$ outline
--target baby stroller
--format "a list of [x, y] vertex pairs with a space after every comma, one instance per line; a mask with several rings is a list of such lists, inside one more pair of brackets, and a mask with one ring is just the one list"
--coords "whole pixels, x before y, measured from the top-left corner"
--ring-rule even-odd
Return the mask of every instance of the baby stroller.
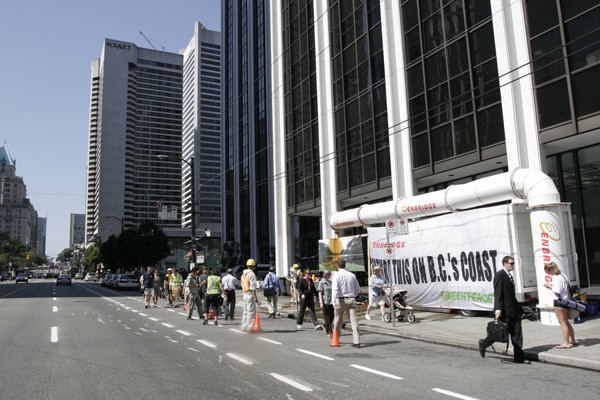
[[[412, 312], [413, 308], [406, 304], [406, 296], [407, 290], [403, 289], [400, 285], [394, 285], [393, 308], [395, 318], [399, 321], [403, 321], [404, 317], [406, 316], [408, 322], [412, 324], [415, 320], [415, 314]], [[392, 307], [391, 288], [385, 288], [383, 298], [387, 306]], [[392, 315], [391, 310], [384, 313], [383, 320], [388, 323], [392, 321]]]

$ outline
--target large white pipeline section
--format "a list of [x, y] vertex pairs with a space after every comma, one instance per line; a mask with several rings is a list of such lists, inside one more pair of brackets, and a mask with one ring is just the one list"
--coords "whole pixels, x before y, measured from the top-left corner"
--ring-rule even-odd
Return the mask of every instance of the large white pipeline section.
[[531, 208], [552, 205], [560, 203], [560, 196], [551, 178], [537, 169], [526, 169], [520, 168], [513, 171], [484, 178], [464, 184], [450, 186], [444, 190], [372, 205], [366, 204], [358, 208], [331, 213], [329, 220], [332, 230], [341, 230], [351, 227], [362, 226], [383, 223], [387, 220], [399, 218], [409, 219], [427, 217], [462, 210], [509, 200], [513, 198], [525, 199]]

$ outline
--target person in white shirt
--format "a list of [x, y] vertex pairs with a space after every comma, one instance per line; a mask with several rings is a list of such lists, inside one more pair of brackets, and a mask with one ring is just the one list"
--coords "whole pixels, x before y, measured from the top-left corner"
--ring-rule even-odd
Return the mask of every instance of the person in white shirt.
[[568, 315], [568, 308], [557, 303], [557, 300], [564, 299], [571, 299], [570, 286], [567, 277], [562, 273], [555, 262], [551, 262], [544, 265], [544, 272], [552, 277], [552, 281], [543, 285], [554, 293], [554, 310], [561, 327], [564, 342], [554, 347], [561, 349], [567, 349], [578, 345], [575, 336], [574, 329], [569, 320]]
[[343, 322], [344, 311], [348, 313], [353, 333], [353, 342], [352, 347], [361, 348], [360, 337], [358, 331], [358, 323], [356, 315], [356, 297], [360, 294], [361, 290], [356, 277], [354, 274], [346, 270], [346, 259], [340, 258], [337, 265], [338, 270], [333, 276], [331, 284], [332, 290], [332, 300], [334, 307], [334, 330], [339, 336]]
[[236, 300], [236, 287], [240, 287], [240, 281], [232, 275], [233, 269], [229, 268], [226, 276], [222, 278], [222, 283], [225, 297], [227, 302], [225, 312], [225, 320], [229, 319], [234, 320], [234, 315]]

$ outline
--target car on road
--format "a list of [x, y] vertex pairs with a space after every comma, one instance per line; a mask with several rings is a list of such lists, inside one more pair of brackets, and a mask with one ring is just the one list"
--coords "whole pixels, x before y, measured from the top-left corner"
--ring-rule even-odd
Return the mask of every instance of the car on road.
[[87, 273], [84, 279], [84, 281], [89, 282], [98, 282], [98, 279], [96, 275], [91, 273]]
[[24, 273], [19, 273], [16, 275], [15, 282], [17, 284], [20, 282], [28, 283], [28, 274]]
[[76, 273], [74, 277], [75, 280], [83, 280], [84, 278], [84, 277], [83, 273]]
[[112, 276], [112, 274], [105, 274], [100, 280], [101, 286], [106, 287], [107, 287], [110, 280]]
[[69, 274], [61, 274], [63, 273], [59, 274], [57, 278], [56, 283], [57, 286], [62, 284], [66, 285], [70, 285], [72, 284], [71, 279], [71, 275]]
[[44, 276], [45, 275], [41, 272], [37, 272], [39, 273], [36, 273], [35, 278], [38, 279], [42, 279]]
[[118, 274], [114, 282], [114, 288], [118, 290], [123, 289], [130, 289], [135, 290], [139, 288], [140, 284], [138, 280], [134, 275], [130, 274]]

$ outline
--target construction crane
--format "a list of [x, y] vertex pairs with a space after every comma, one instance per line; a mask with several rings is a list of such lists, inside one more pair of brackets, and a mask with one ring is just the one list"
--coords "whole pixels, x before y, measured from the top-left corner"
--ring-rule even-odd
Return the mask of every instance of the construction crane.
[[[139, 31], [140, 34], [148, 43], [154, 50], [158, 50], [154, 45], [150, 39], [141, 31]], [[165, 49], [165, 47], [161, 45], [162, 50], [164, 51]]]

